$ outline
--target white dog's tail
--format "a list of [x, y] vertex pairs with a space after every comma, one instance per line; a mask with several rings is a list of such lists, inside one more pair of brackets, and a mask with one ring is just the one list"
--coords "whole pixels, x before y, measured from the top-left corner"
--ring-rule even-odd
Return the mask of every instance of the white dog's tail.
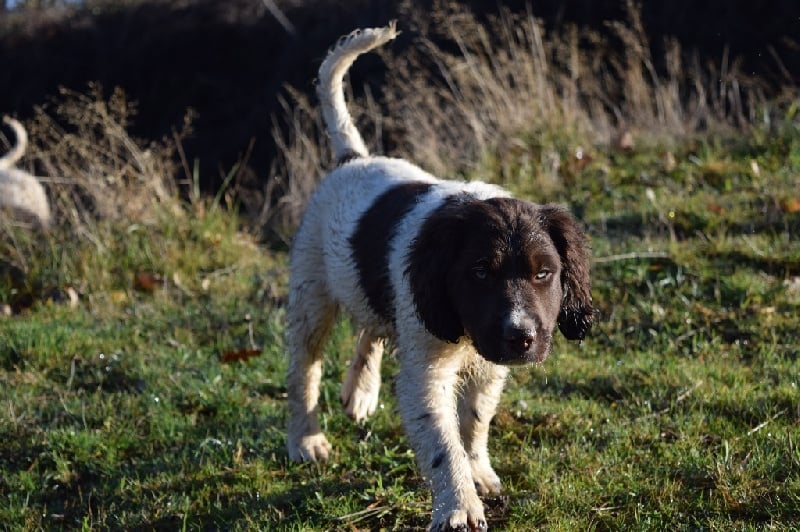
[[344, 75], [358, 56], [388, 42], [397, 36], [396, 24], [393, 20], [388, 26], [381, 28], [371, 28], [358, 30], [340, 39], [336, 46], [331, 50], [321, 66], [318, 74], [317, 93], [320, 100], [323, 117], [332, 142], [334, 155], [338, 164], [351, 158], [368, 156], [369, 152], [360, 134], [353, 123], [346, 106], [342, 84]]
[[22, 124], [16, 120], [4, 115], [3, 120], [13, 131], [16, 138], [16, 142], [9, 152], [0, 158], [0, 170], [5, 170], [10, 168], [16, 164], [23, 156], [27, 147], [28, 139], [27, 133]]

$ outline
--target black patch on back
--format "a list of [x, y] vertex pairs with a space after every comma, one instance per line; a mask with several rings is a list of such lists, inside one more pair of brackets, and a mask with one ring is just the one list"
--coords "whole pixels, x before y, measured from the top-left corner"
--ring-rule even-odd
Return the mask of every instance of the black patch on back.
[[395, 236], [398, 224], [416, 204], [420, 196], [428, 192], [432, 185], [425, 183], [409, 183], [395, 186], [384, 192], [362, 216], [354, 233], [349, 240], [361, 285], [367, 297], [369, 305], [376, 314], [388, 322], [392, 321], [394, 317], [392, 302], [393, 295], [389, 275], [388, 265], [390, 245]]
[[438, 468], [442, 463], [446, 455], [444, 451], [442, 451], [435, 456], [431, 464], [431, 468], [434, 469]]

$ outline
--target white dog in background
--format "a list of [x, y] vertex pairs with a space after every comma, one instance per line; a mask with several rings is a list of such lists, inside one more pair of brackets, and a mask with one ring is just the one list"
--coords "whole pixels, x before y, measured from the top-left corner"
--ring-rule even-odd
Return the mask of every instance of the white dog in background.
[[489, 429], [510, 365], [544, 362], [550, 351], [553, 330], [557, 327], [568, 339], [582, 339], [593, 320], [587, 244], [582, 229], [565, 208], [553, 204], [540, 205], [510, 197], [507, 191], [486, 183], [439, 180], [406, 160], [370, 155], [347, 110], [342, 87], [343, 76], [357, 56], [393, 39], [397, 34], [394, 24], [385, 28], [360, 30], [341, 40], [321, 65], [317, 90], [338, 165], [321, 183], [308, 205], [291, 250], [291, 275], [287, 314], [287, 337], [291, 360], [286, 383], [290, 413], [287, 442], [289, 458], [298, 462], [327, 460], [332, 449], [320, 427], [318, 412], [323, 347], [339, 310], [347, 310], [363, 331], [342, 388], [341, 398], [346, 414], [359, 422], [377, 409], [384, 338], [395, 346], [400, 367], [396, 382], [399, 411], [420, 469], [433, 492], [432, 530], [485, 530], [487, 525], [480, 496], [501, 491], [501, 482], [490, 463], [487, 446]]
[[24, 154], [27, 147], [28, 137], [23, 125], [18, 121], [7, 116], [2, 119], [13, 131], [16, 138], [15, 144], [10, 151], [0, 158], [0, 209], [6, 210], [11, 213], [12, 217], [33, 220], [39, 227], [46, 229], [51, 226], [52, 218], [49, 201], [42, 185], [36, 177], [14, 166]]

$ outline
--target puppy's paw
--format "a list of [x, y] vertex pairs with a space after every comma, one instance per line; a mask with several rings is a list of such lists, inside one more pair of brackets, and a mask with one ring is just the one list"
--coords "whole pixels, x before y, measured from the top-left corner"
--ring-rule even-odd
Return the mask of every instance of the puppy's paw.
[[367, 370], [357, 371], [351, 367], [344, 381], [340, 397], [346, 415], [356, 422], [359, 423], [365, 420], [374, 413], [378, 405], [379, 399], [380, 376], [377, 372]]
[[332, 451], [332, 447], [323, 433], [319, 432], [314, 434], [303, 436], [297, 441], [290, 440], [287, 445], [289, 455], [290, 459], [296, 462], [318, 462], [327, 460]]
[[466, 505], [457, 507], [449, 510], [440, 511], [434, 506], [434, 520], [430, 527], [431, 532], [446, 532], [450, 531], [465, 532], [483, 532], [488, 530], [488, 526], [485, 519], [483, 505], [478, 497], [474, 496], [472, 501]]
[[500, 479], [487, 460], [471, 460], [471, 470], [472, 476], [477, 493], [481, 496], [496, 495], [500, 494], [502, 490], [502, 484]]
[[345, 383], [340, 398], [346, 415], [356, 422], [359, 423], [365, 420], [374, 413], [377, 407], [379, 399], [379, 389], [377, 385], [373, 387], [366, 389], [359, 387], [349, 386]]

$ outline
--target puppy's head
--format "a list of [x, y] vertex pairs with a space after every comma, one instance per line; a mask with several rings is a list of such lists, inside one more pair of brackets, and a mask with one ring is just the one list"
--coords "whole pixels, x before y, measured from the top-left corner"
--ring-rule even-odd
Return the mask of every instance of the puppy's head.
[[514, 364], [543, 361], [548, 355], [555, 326], [569, 339], [583, 339], [594, 317], [591, 301], [588, 253], [584, 235], [577, 223], [563, 207], [537, 204], [503, 197], [480, 201], [465, 195], [452, 198], [426, 220], [410, 252], [407, 269], [417, 311], [427, 330], [436, 337], [449, 342], [456, 342], [463, 336], [469, 337], [482, 357], [495, 363]]

